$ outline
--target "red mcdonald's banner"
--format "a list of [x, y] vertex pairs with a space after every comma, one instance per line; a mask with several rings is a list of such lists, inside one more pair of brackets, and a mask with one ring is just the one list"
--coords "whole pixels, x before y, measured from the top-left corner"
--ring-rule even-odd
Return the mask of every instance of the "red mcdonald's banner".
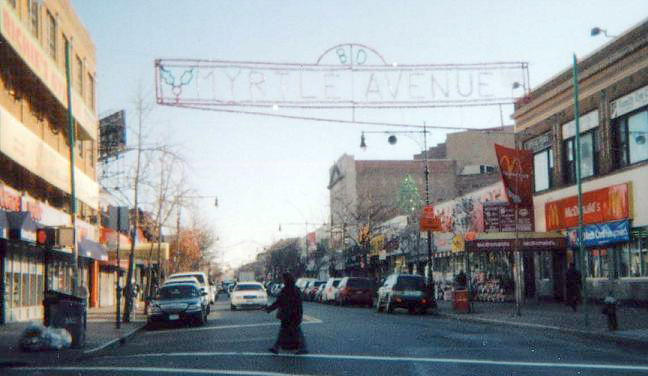
[[[626, 219], [631, 217], [631, 194], [630, 183], [624, 183], [597, 190], [583, 193], [583, 224], [592, 224], [618, 220]], [[560, 200], [547, 202], [545, 205], [545, 218], [547, 231], [574, 227], [578, 226], [578, 219], [579, 213], [577, 196], [571, 196]]]
[[531, 151], [514, 149], [511, 149], [495, 143], [495, 150], [508, 201], [512, 204], [516, 204], [532, 206], [532, 181], [533, 155]]

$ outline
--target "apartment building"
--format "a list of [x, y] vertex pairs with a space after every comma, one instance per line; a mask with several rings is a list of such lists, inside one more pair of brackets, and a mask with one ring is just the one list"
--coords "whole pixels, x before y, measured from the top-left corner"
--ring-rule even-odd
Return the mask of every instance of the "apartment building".
[[96, 113], [96, 71], [95, 48], [89, 35], [67, 0], [0, 0], [0, 210], [0, 254], [2, 277], [0, 323], [36, 319], [43, 316], [42, 300], [45, 287], [71, 292], [73, 258], [69, 248], [55, 246], [52, 251], [36, 245], [36, 229], [43, 227], [71, 227], [71, 158], [68, 140], [68, 103], [66, 69], [66, 51], [69, 47], [69, 64], [71, 75], [71, 103], [74, 125], [74, 147], [78, 241], [80, 256], [80, 279], [89, 292], [89, 301], [97, 301], [99, 262], [107, 259], [105, 252], [97, 243], [99, 234], [97, 227], [99, 192], [96, 176], [97, 162], [98, 119]]

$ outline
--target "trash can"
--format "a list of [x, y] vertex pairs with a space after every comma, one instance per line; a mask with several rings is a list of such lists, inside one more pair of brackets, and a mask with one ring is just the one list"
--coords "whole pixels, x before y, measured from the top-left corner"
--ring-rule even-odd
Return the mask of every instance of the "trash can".
[[465, 289], [459, 289], [454, 291], [453, 298], [453, 310], [458, 313], [470, 313], [470, 308], [468, 296], [468, 291]]
[[64, 328], [69, 332], [72, 338], [72, 348], [81, 348], [85, 343], [85, 333], [87, 322], [87, 314], [85, 300], [83, 298], [53, 290], [47, 290], [44, 295], [44, 325], [57, 328]]

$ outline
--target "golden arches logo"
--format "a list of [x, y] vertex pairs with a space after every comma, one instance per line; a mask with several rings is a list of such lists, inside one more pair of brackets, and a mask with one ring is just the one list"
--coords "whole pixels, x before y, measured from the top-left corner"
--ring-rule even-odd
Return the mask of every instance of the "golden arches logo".
[[548, 227], [553, 228], [559, 227], [560, 225], [558, 206], [556, 203], [553, 203], [548, 205], [547, 211], [547, 215]]
[[502, 155], [499, 161], [500, 166], [505, 172], [512, 173], [516, 173], [520, 174], [524, 172], [523, 171], [520, 159], [515, 157], [511, 157], [507, 155]]

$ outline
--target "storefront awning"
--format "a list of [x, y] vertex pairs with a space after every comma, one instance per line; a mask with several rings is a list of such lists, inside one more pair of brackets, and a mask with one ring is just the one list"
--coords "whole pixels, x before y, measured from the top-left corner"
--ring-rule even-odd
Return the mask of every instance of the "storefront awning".
[[502, 251], [512, 251], [517, 250], [525, 252], [534, 251], [554, 251], [565, 250], [567, 246], [567, 241], [566, 237], [559, 233], [551, 232], [521, 232], [517, 233], [517, 240], [515, 232], [502, 232], [498, 233], [478, 233], [474, 240], [465, 241], [465, 248], [467, 252]]
[[[134, 253], [135, 258], [141, 260], [148, 260], [151, 256], [152, 262], [156, 263], [158, 255], [158, 243], [140, 243], [135, 246]], [[163, 262], [169, 260], [170, 256], [170, 248], [169, 243], [162, 242], [160, 245], [160, 257]], [[127, 258], [131, 250], [129, 245], [122, 244], [120, 248], [120, 258]], [[111, 249], [109, 253], [111, 259], [116, 259], [116, 251]]]
[[8, 223], [8, 227], [12, 230], [22, 230], [27, 231], [34, 232], [41, 227], [37, 222], [33, 221], [32, 217], [30, 212], [4, 212]]
[[100, 244], [90, 240], [86, 239], [82, 239], [78, 244], [80, 256], [90, 258], [101, 261], [108, 261], [108, 254], [106, 249]]

